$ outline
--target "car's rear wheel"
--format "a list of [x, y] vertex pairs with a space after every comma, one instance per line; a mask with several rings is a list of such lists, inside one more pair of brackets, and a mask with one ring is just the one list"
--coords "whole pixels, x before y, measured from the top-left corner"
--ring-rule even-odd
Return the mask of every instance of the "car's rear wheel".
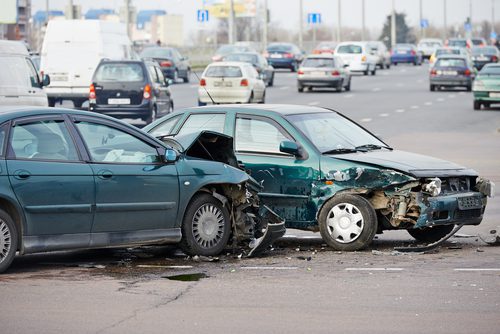
[[474, 100], [473, 105], [474, 110], [480, 110], [481, 108], [481, 102], [477, 101], [475, 101]]
[[342, 194], [334, 197], [327, 202], [321, 210], [318, 219], [320, 232], [323, 239], [329, 246], [337, 250], [348, 251], [353, 251], [362, 249], [368, 246], [372, 241], [377, 229], [377, 219], [375, 211], [369, 202], [364, 198], [358, 195]]
[[11, 217], [7, 213], [0, 209], [0, 273], [5, 271], [11, 264], [15, 256], [18, 246], [18, 233], [17, 228]]
[[259, 102], [260, 104], [264, 104], [265, 103], [266, 93], [264, 90], [262, 97], [262, 98]]
[[48, 106], [51, 107], [55, 107], [56, 99], [52, 98], [48, 98]]
[[274, 82], [274, 73], [273, 73], [270, 80], [269, 81], [268, 86], [271, 87], [273, 86]]
[[146, 123], [149, 124], [155, 121], [157, 116], [157, 109], [156, 105], [154, 105], [151, 111], [151, 114], [145, 120]]
[[184, 83], [189, 83], [190, 81], [191, 71], [189, 68], [186, 72], [186, 77], [183, 78]]
[[418, 229], [409, 229], [407, 230], [410, 235], [418, 241], [430, 243], [435, 242], [441, 239], [452, 231], [455, 225], [436, 225], [438, 226], [426, 227]]
[[229, 211], [223, 206], [221, 202], [209, 194], [199, 194], [194, 197], [188, 206], [184, 216], [182, 227], [182, 237], [180, 245], [184, 252], [189, 255], [194, 255], [213, 256], [219, 254], [226, 246], [230, 236], [231, 227]]
[[375, 68], [371, 71], [371, 75], [373, 76], [376, 75], [376, 67], [373, 67]]
[[366, 75], [364, 76], [368, 75], [369, 71], [368, 68], [363, 72], [363, 75]]
[[345, 91], [350, 91], [351, 89], [351, 80], [353, 79], [349, 78], [348, 81], [347, 85], [345, 87]]
[[298, 92], [303, 92], [304, 91], [304, 87], [302, 85], [298, 85], [297, 88]]
[[468, 91], [472, 91], [472, 85], [470, 84], [466, 86], [466, 90]]
[[432, 84], [430, 86], [430, 91], [435, 91], [436, 90], [436, 86]]
[[390, 69], [391, 65], [389, 64], [387, 64], [386, 67], [386, 69]]
[[343, 85], [343, 80], [341, 80], [337, 85], [335, 88], [335, 89], [337, 92], [341, 92], [344, 84]]

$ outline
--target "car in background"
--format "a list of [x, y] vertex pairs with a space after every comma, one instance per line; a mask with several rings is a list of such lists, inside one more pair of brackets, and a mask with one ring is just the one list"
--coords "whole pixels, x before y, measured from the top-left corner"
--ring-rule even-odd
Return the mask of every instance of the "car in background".
[[264, 82], [259, 76], [255, 68], [250, 63], [236, 62], [215, 62], [208, 65], [204, 71], [201, 77], [198, 90], [198, 105], [204, 105], [211, 103], [217, 104], [226, 103], [265, 103], [266, 87]]
[[385, 68], [389, 69], [391, 65], [390, 53], [384, 43], [380, 41], [370, 41], [368, 43], [370, 50], [370, 54], [374, 55], [377, 59], [376, 65], [381, 69]]
[[464, 48], [468, 49], [472, 47], [472, 43], [470, 40], [463, 38], [450, 38], [445, 42], [445, 46], [452, 47], [457, 47]]
[[421, 53], [423, 58], [428, 60], [431, 56], [436, 50], [438, 48], [443, 46], [443, 43], [441, 39], [433, 38], [423, 38], [425, 39], [421, 39], [417, 46], [417, 50]]
[[475, 75], [475, 70], [472, 64], [467, 57], [455, 55], [445, 55], [437, 58], [436, 62], [430, 72], [430, 91], [434, 91], [437, 89], [447, 87], [447, 88], [460, 87], [465, 87], [470, 92], [472, 88], [472, 82]]
[[24, 43], [17, 41], [0, 40], [0, 105], [19, 105], [48, 106], [48, 98], [46, 93], [42, 88], [50, 84], [50, 78], [47, 74], [40, 78], [39, 73], [31, 59], [28, 51]]
[[335, 49], [338, 43], [334, 41], [324, 41], [322, 42], [321, 42], [313, 49], [311, 53], [314, 54], [334, 54]]
[[223, 57], [227, 55], [232, 53], [251, 52], [255, 51], [250, 47], [246, 45], [224, 44], [219, 47], [216, 51], [212, 59], [213, 62], [222, 61]]
[[173, 111], [174, 104], [169, 87], [170, 82], [164, 76], [161, 68], [156, 62], [150, 61], [133, 60], [123, 61], [102, 60], [97, 67], [92, 79], [89, 90], [89, 111], [119, 118], [140, 118], [148, 124], [157, 118]]
[[339, 93], [344, 89], [349, 92], [351, 88], [351, 76], [347, 67], [339, 56], [324, 54], [326, 55], [311, 55], [306, 57], [303, 61], [297, 73], [297, 88], [298, 92], [303, 92], [306, 87], [310, 90], [317, 87], [320, 88], [335, 88]]
[[227, 55], [223, 57], [223, 61], [230, 61], [245, 62], [250, 64], [255, 67], [261, 78], [265, 82], [267, 86], [273, 86], [274, 82], [274, 78], [275, 72], [273, 67], [269, 65], [266, 59], [260, 54], [256, 52], [245, 52], [243, 53], [234, 53]]
[[[33, 107], [0, 107], [0, 137], [4, 147], [1, 159], [4, 171], [0, 177], [0, 273], [8, 269], [17, 251], [20, 255], [43, 252], [92, 248], [129, 247], [140, 245], [179, 244], [186, 254], [212, 256], [222, 252], [230, 240], [252, 243], [268, 231], [268, 222], [275, 222], [275, 215], [260, 216], [255, 184], [237, 165], [231, 138], [222, 134], [199, 132], [178, 141], [170, 139], [164, 143], [130, 125], [115, 119], [86, 111]], [[277, 221], [278, 229], [278, 237], [284, 233], [283, 223]]]
[[190, 81], [191, 69], [189, 59], [181, 54], [177, 49], [170, 47], [162, 47], [154, 46], [143, 49], [139, 56], [143, 59], [151, 59], [159, 63], [165, 77], [173, 80], [175, 84], [180, 78], [186, 83]]
[[473, 47], [471, 50], [471, 58], [475, 67], [479, 70], [485, 65], [489, 63], [497, 63], [500, 58], [500, 52], [496, 47], [492, 46], [485, 46], [483, 47]]
[[343, 62], [349, 66], [350, 72], [361, 72], [365, 75], [371, 74], [374, 75], [376, 74], [377, 62], [377, 57], [371, 54], [369, 46], [367, 42], [358, 42], [351, 41], [347, 42], [343, 42], [338, 44], [335, 50], [335, 54], [342, 58]]
[[236, 157], [252, 177], [263, 184], [264, 190], [259, 193], [259, 198], [283, 219], [287, 228], [318, 231], [329, 246], [339, 251], [353, 251], [368, 247], [376, 234], [386, 230], [405, 230], [418, 241], [434, 242], [444, 237], [454, 230], [455, 224], [476, 225], [481, 223], [488, 196], [494, 195], [494, 185], [487, 180], [480, 178], [475, 171], [447, 161], [394, 149], [365, 129], [338, 112], [322, 108], [300, 105], [216, 106], [186, 109], [167, 116], [143, 129], [149, 133], [169, 134], [175, 138], [181, 134], [207, 128], [233, 137]]
[[304, 57], [304, 55], [300, 48], [294, 44], [290, 43], [270, 43], [267, 47], [264, 56], [267, 60], [269, 64], [275, 68], [285, 68], [289, 69], [293, 72], [296, 72], [300, 64]]
[[482, 105], [487, 108], [491, 106], [491, 104], [496, 104], [500, 103], [500, 64], [494, 63], [496, 64], [490, 63], [484, 66], [479, 72], [476, 77], [474, 81], [472, 89], [474, 98], [473, 106], [474, 110], [480, 110]]
[[450, 47], [444, 46], [446, 47], [437, 48], [433, 54], [431, 56], [429, 60], [430, 68], [433, 66], [436, 60], [439, 56], [448, 55], [458, 55], [466, 57], [470, 57], [470, 55], [466, 48], [458, 47]]
[[400, 43], [402, 44], [397, 44], [392, 47], [391, 52], [391, 63], [398, 66], [398, 63], [411, 63], [416, 66], [422, 64], [422, 54], [418, 51], [416, 46], [414, 44], [410, 44]]
[[474, 37], [470, 39], [471, 45], [471, 47], [480, 47], [487, 46], [487, 43], [485, 39], [480, 37]]

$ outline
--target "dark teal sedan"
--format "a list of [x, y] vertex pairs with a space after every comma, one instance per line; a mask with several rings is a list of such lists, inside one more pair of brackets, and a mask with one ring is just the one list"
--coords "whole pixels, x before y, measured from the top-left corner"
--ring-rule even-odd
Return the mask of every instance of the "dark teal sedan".
[[365, 129], [337, 112], [317, 107], [291, 105], [235, 106], [218, 106], [191, 108], [168, 115], [143, 129], [156, 136], [175, 135], [174, 138], [204, 129], [220, 132], [234, 137], [234, 148], [238, 159], [250, 175], [263, 184], [264, 190], [258, 194], [262, 201], [285, 220], [286, 227], [320, 231], [325, 243], [338, 250], [359, 250], [369, 245], [375, 234], [384, 230], [405, 229], [415, 238], [421, 241], [431, 242], [442, 240], [456, 231], [461, 224], [478, 225], [482, 220], [487, 198], [494, 193], [494, 184], [479, 177], [475, 171], [444, 160], [395, 150]]
[[0, 273], [8, 268], [17, 251], [21, 254], [61, 250], [153, 244], [179, 243], [187, 254], [215, 255], [221, 252], [231, 239], [235, 244], [248, 241], [252, 245], [250, 253], [255, 253], [284, 233], [283, 222], [270, 211], [260, 206], [255, 195], [259, 188], [238, 166], [232, 148], [232, 137], [209, 132], [192, 133], [178, 142], [170, 139], [166, 145], [134, 127], [110, 117], [82, 111], [29, 107], [2, 107], [0, 111]]

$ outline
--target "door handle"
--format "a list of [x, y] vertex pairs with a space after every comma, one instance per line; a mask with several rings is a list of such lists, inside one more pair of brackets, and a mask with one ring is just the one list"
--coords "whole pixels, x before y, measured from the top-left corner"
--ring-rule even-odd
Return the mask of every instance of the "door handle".
[[25, 170], [16, 170], [14, 173], [14, 178], [18, 179], [19, 180], [23, 180], [28, 179], [31, 175], [31, 173]]
[[108, 179], [112, 178], [113, 174], [111, 171], [107, 170], [100, 170], [97, 174], [99, 178], [104, 179]]

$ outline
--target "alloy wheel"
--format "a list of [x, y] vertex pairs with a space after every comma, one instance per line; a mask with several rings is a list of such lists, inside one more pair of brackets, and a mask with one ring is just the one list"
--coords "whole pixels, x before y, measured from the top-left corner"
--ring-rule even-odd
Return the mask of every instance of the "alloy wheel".
[[327, 216], [327, 230], [334, 240], [340, 243], [350, 243], [356, 240], [362, 233], [364, 226], [364, 219], [359, 209], [355, 206], [349, 203], [339, 203], [330, 210]]

